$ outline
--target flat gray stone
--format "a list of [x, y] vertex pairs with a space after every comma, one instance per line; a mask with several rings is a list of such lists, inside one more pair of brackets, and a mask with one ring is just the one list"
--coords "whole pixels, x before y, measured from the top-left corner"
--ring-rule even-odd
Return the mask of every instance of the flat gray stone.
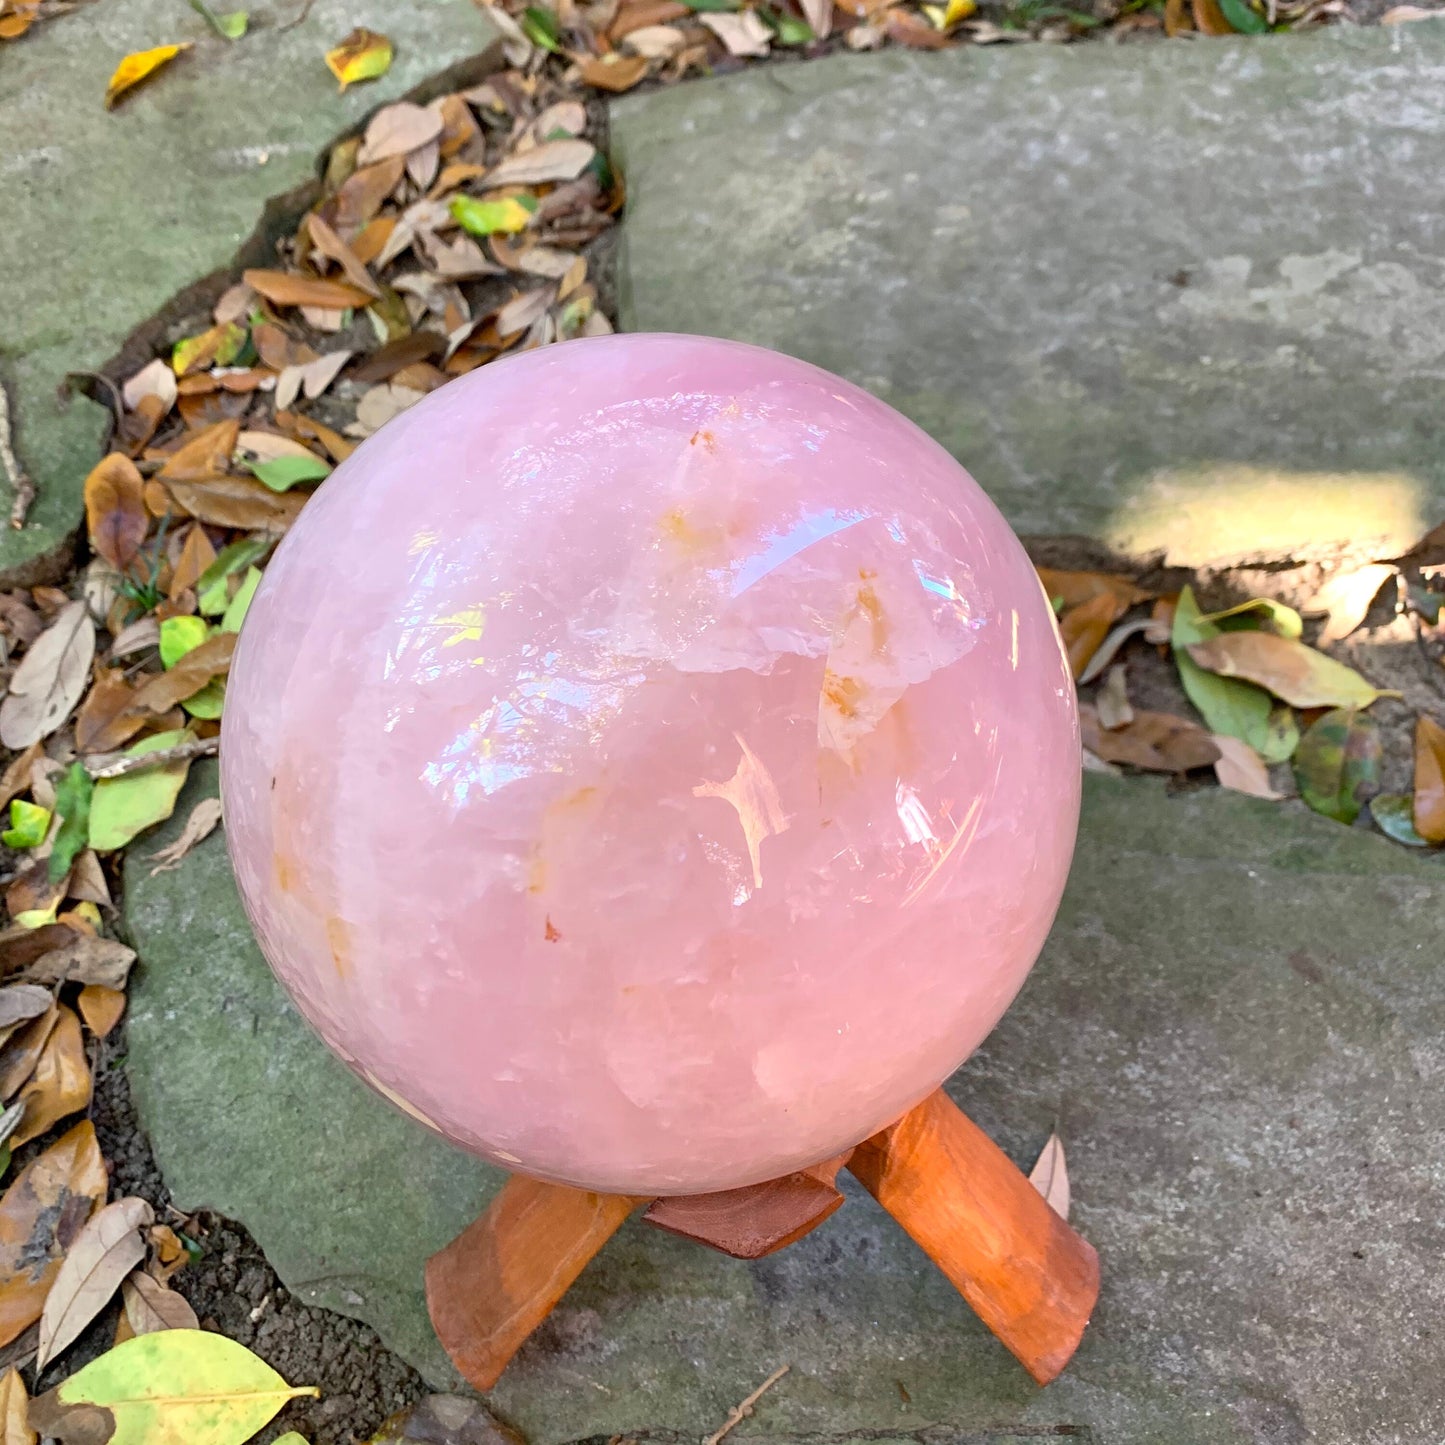
[[[176, 0], [105, 0], [40, 26], [6, 48], [0, 72], [0, 194], [3, 198], [5, 264], [0, 267], [0, 374], [12, 388], [16, 451], [40, 491], [23, 533], [3, 527], [12, 495], [0, 476], [0, 583], [53, 571], [80, 519], [82, 482], [97, 458], [105, 413], [83, 398], [61, 407], [55, 391], [67, 371], [97, 368], [115, 355], [130, 331], [188, 286], [229, 263], [258, 222], [265, 201], [311, 178], [321, 146], [374, 109], [487, 46], [496, 33], [473, 0], [427, 0], [426, 4], [396, 5], [384, 0], [315, 0], [307, 17], [292, 29], [279, 28], [300, 9], [300, 0], [254, 6], [251, 33], [232, 44], [212, 34], [199, 15]], [[396, 59], [386, 77], [340, 94], [322, 56], [357, 24], [382, 31], [395, 41]], [[106, 85], [118, 61], [128, 52], [185, 40], [195, 46], [111, 113], [102, 108]]]
[[964, 461], [1022, 534], [1089, 536], [1132, 555], [1161, 551], [1185, 566], [1262, 555], [1396, 554], [1445, 514], [1445, 211], [1445, 22], [1166, 45], [996, 46], [922, 55], [899, 50], [763, 69], [619, 101], [611, 130], [629, 183], [622, 281], [625, 328], [710, 333], [776, 347], [848, 376], [901, 409]]
[[[1442, 863], [1302, 811], [1212, 789], [1171, 797], [1161, 785], [1089, 777], [1077, 860], [1066, 900], [1042, 961], [995, 1035], [949, 1088], [1019, 1162], [1030, 1162], [1055, 1124], [1067, 1142], [1078, 1227], [1101, 1251], [1104, 1294], [1079, 1354], [1061, 1380], [1039, 1392], [869, 1198], [858, 1193], [818, 1232], [769, 1260], [743, 1265], [632, 1223], [614, 1240], [504, 1377], [493, 1400], [537, 1445], [654, 1430], [704, 1435], [778, 1364], [794, 1367], [738, 1435], [769, 1440], [847, 1436], [988, 1441], [1067, 1432], [1112, 1445], [1435, 1439], [1445, 1408], [1438, 1330], [1445, 1315], [1445, 973], [1438, 948]], [[211, 1205], [244, 1222], [297, 1295], [363, 1318], [437, 1384], [449, 1378], [422, 1309], [422, 1262], [478, 1211], [499, 1177], [436, 1141], [363, 1089], [315, 1040], [283, 998], [248, 935], [218, 834], [172, 871], [151, 878], [149, 860], [215, 778], [200, 767], [172, 821], [129, 854], [125, 917], [141, 956], [129, 1017], [129, 1068], [137, 1104], [166, 1179], [183, 1207]]]

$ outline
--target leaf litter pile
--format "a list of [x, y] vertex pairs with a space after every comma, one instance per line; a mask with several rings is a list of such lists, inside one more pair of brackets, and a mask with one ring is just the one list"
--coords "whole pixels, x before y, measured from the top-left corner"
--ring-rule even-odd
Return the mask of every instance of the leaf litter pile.
[[[193, 760], [216, 752], [232, 648], [268, 558], [318, 483], [366, 437], [447, 380], [511, 353], [610, 330], [592, 270], [623, 200], [621, 183], [598, 146], [594, 90], [616, 91], [840, 33], [851, 47], [993, 39], [969, 0], [914, 6], [849, 0], [801, 0], [797, 8], [716, 0], [605, 0], [597, 5], [497, 10], [510, 68], [429, 104], [393, 103], [330, 153], [321, 196], [264, 266], [245, 271], [207, 314], [114, 388], [114, 444], [84, 485], [91, 560], [75, 586], [0, 593], [0, 731], [6, 921], [0, 949], [0, 1443], [64, 1436], [104, 1405], [115, 1442], [170, 1438], [207, 1445], [244, 1441], [304, 1388], [293, 1388], [247, 1349], [205, 1329], [170, 1279], [198, 1251], [181, 1216], [162, 1221], [141, 1197], [114, 1199], [89, 1112], [96, 1047], [121, 1021], [133, 951], [110, 936], [115, 855], [172, 812]], [[1445, 843], [1445, 729], [1430, 715], [1445, 649], [1445, 527], [1406, 555], [1326, 577], [1304, 598], [1252, 597], [1206, 610], [1191, 585], [1149, 587], [1126, 575], [1042, 568], [1080, 689], [1087, 767], [1170, 773], [1185, 787], [1216, 782], [1267, 800], [1293, 795], [1341, 823], [1372, 824], [1412, 848]], [[1424, 698], [1414, 697], [1411, 767], [1386, 791], [1386, 749], [1371, 707], [1395, 695], [1331, 655], [1382, 605], [1431, 670]], [[1338, 14], [1340, 5], [1119, 5], [1116, 19], [1209, 30], [1216, 11], [1238, 28]], [[21, 1369], [46, 1370], [117, 1300], [115, 1346], [30, 1403]], [[359, 29], [324, 57], [341, 87], [383, 74], [393, 55], [387, 37]], [[194, 808], [176, 842], [148, 859], [154, 872], [173, 867], [221, 822], [218, 802]], [[189, 48], [173, 44], [126, 58], [112, 81], [109, 104]], [[1051, 1138], [1033, 1179], [1061, 1214], [1069, 1208], [1062, 1144]], [[15, 38], [29, 22], [66, 7], [0, 0], [0, 38]], [[246, 12], [218, 15], [191, 1], [227, 41], [246, 34]], [[463, 1416], [474, 1407], [435, 1398], [424, 1410]], [[409, 1427], [394, 1419], [377, 1439], [402, 1439]]]

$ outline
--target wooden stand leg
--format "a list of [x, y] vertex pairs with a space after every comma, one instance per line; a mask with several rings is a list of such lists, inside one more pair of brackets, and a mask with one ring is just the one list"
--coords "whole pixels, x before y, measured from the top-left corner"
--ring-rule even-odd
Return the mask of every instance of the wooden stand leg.
[[942, 1271], [992, 1331], [1042, 1386], [1056, 1377], [1076, 1350], [1099, 1293], [1099, 1269], [1096, 1251], [1060, 1218], [1001, 1150], [939, 1090], [893, 1126], [858, 1147], [847, 1166]]
[[478, 1390], [489, 1390], [518, 1349], [640, 1201], [627, 1196], [592, 1193], [513, 1176], [484, 1214], [426, 1263], [427, 1307], [439, 1340], [463, 1376]]

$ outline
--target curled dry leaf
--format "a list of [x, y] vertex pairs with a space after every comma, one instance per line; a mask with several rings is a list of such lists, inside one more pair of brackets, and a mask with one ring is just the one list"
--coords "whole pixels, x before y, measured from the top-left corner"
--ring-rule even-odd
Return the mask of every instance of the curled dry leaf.
[[1214, 763], [1215, 776], [1223, 787], [1268, 800], [1281, 800], [1285, 795], [1272, 788], [1266, 763], [1255, 750], [1242, 740], [1222, 734], [1215, 734], [1213, 740], [1221, 755]]
[[754, 11], [746, 10], [738, 13], [722, 12], [700, 13], [699, 20], [718, 37], [730, 55], [742, 57], [763, 57], [769, 54], [772, 32]]
[[1414, 743], [1413, 815], [1415, 828], [1419, 835], [1429, 843], [1445, 843], [1445, 729], [1428, 716], [1422, 714], [1417, 720]]
[[1071, 1202], [1070, 1188], [1064, 1149], [1058, 1134], [1052, 1132], [1029, 1175], [1029, 1180], [1045, 1201], [1062, 1219], [1067, 1220]]
[[1137, 710], [1129, 724], [1112, 731], [1102, 728], [1095, 708], [1086, 704], [1079, 708], [1084, 747], [1104, 761], [1128, 764], [1145, 770], [1180, 773], [1211, 764], [1219, 757], [1219, 750], [1210, 735], [1196, 724], [1169, 714]]
[[108, 1189], [108, 1177], [92, 1124], [87, 1120], [76, 1125], [23, 1169], [0, 1199], [0, 1345], [9, 1344], [38, 1319], [65, 1253]]
[[1363, 621], [1380, 589], [1395, 575], [1395, 568], [1385, 564], [1371, 564], [1336, 576], [1315, 595], [1308, 610], [1327, 613], [1327, 621], [1318, 638], [1320, 646], [1340, 641], [1358, 628]]
[[113, 989], [123, 989], [136, 956], [134, 951], [118, 941], [97, 936], [78, 934], [62, 946], [48, 951], [28, 965], [24, 971], [24, 981], [33, 984], [56, 984], [64, 982], [99, 985]]
[[129, 1196], [100, 1209], [86, 1224], [71, 1247], [55, 1279], [42, 1314], [37, 1365], [40, 1369], [72, 1343], [115, 1293], [125, 1278], [146, 1256], [144, 1232], [154, 1221], [154, 1210], [145, 1200]]
[[627, 56], [615, 51], [604, 57], [589, 57], [583, 60], [579, 68], [582, 80], [593, 87], [613, 93], [621, 93], [633, 88], [647, 75], [649, 63], [641, 54]]
[[25, 1112], [10, 1142], [16, 1147], [42, 1134], [58, 1121], [87, 1107], [91, 1096], [91, 1077], [79, 1020], [70, 1008], [61, 1004], [58, 1018], [31, 1077], [19, 1094], [17, 1102], [25, 1104]]
[[201, 481], [225, 474], [235, 449], [240, 427], [238, 419], [225, 419], [201, 429], [168, 456], [157, 475], [165, 481]]
[[[1117, 655], [1122, 646], [1133, 636], [1143, 634], [1148, 638], [1155, 625], [1154, 620], [1141, 618], [1122, 623], [1111, 630], [1089, 660], [1078, 677], [1079, 684], [1086, 684], [1102, 674]], [[1167, 632], [1159, 640], [1168, 641]]]
[[122, 1283], [122, 1291], [125, 1313], [133, 1335], [137, 1336], [169, 1329], [199, 1329], [199, 1322], [193, 1309], [183, 1296], [160, 1283], [141, 1270], [136, 1270]]
[[122, 396], [127, 409], [135, 411], [144, 397], [156, 397], [161, 404], [162, 414], [174, 405], [177, 395], [177, 385], [175, 373], [161, 358], [156, 358], [140, 369], [125, 382], [122, 388]]
[[88, 475], [84, 484], [84, 500], [89, 538], [95, 552], [118, 571], [124, 572], [139, 551], [148, 531], [150, 520], [143, 501], [143, 480], [133, 461], [122, 453], [112, 452], [102, 459]]
[[105, 107], [111, 109], [122, 96], [166, 65], [182, 52], [191, 48], [190, 43], [180, 43], [160, 46], [126, 55], [120, 62], [108, 83], [105, 98]]
[[374, 298], [381, 296], [381, 290], [353, 249], [346, 243], [320, 214], [313, 213], [307, 217], [306, 228], [312, 243], [322, 254], [340, 265], [349, 283]]
[[581, 174], [597, 153], [591, 143], [581, 139], [562, 139], [543, 142], [532, 149], [506, 158], [488, 173], [485, 183], [490, 190], [509, 185], [529, 185], [572, 180]]
[[95, 648], [95, 629], [85, 602], [77, 601], [63, 607], [50, 627], [33, 642], [10, 681], [8, 694], [0, 705], [0, 742], [11, 749], [22, 749], [58, 730], [84, 693]]
[[1100, 592], [1085, 601], [1068, 609], [1059, 621], [1060, 633], [1064, 641], [1072, 672], [1076, 679], [1080, 679], [1088, 664], [1107, 636], [1110, 626], [1122, 612], [1125, 606], [1116, 595], [1108, 592]]
[[254, 269], [243, 272], [245, 282], [274, 305], [285, 307], [316, 307], [340, 310], [367, 305], [373, 298], [370, 292], [351, 284], [273, 270]]
[[156, 866], [151, 869], [150, 877], [175, 868], [188, 853], [220, 824], [222, 818], [220, 798], [205, 798], [195, 805], [178, 837], [173, 842], [153, 853], [151, 860]]
[[1301, 707], [1367, 706], [1383, 694], [1354, 670], [1297, 641], [1268, 632], [1252, 631], [1225, 632], [1189, 647], [1189, 655], [1196, 664], [1220, 676], [1240, 678], [1261, 686], [1286, 702]]

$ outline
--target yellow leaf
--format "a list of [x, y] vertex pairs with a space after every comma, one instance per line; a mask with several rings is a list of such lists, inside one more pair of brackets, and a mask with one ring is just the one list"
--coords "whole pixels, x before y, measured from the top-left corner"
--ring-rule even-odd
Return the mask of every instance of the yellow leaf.
[[112, 108], [120, 96], [161, 68], [183, 51], [192, 48], [188, 42], [161, 46], [129, 54], [120, 62], [107, 87], [105, 105], [107, 109]]
[[1237, 677], [1258, 684], [1284, 701], [1299, 707], [1365, 707], [1384, 694], [1354, 670], [1293, 639], [1262, 631], [1227, 632], [1188, 647], [1189, 657], [1200, 666], [1223, 677]]
[[83, 1407], [100, 1406], [107, 1410], [115, 1423], [106, 1445], [234, 1445], [256, 1433], [293, 1397], [320, 1394], [315, 1387], [290, 1387], [275, 1371], [242, 1346], [218, 1334], [199, 1330], [171, 1329], [133, 1337], [98, 1358], [33, 1403], [30, 1412], [31, 1427], [48, 1436], [65, 1437], [68, 1415], [72, 1426], [95, 1412]]
[[949, 0], [944, 15], [944, 28], [948, 29], [959, 22], [973, 15], [977, 9], [976, 0]]
[[362, 27], [354, 30], [336, 47], [325, 55], [326, 64], [339, 81], [339, 88], [344, 91], [349, 84], [379, 77], [387, 71], [393, 58], [393, 43], [385, 36]]

